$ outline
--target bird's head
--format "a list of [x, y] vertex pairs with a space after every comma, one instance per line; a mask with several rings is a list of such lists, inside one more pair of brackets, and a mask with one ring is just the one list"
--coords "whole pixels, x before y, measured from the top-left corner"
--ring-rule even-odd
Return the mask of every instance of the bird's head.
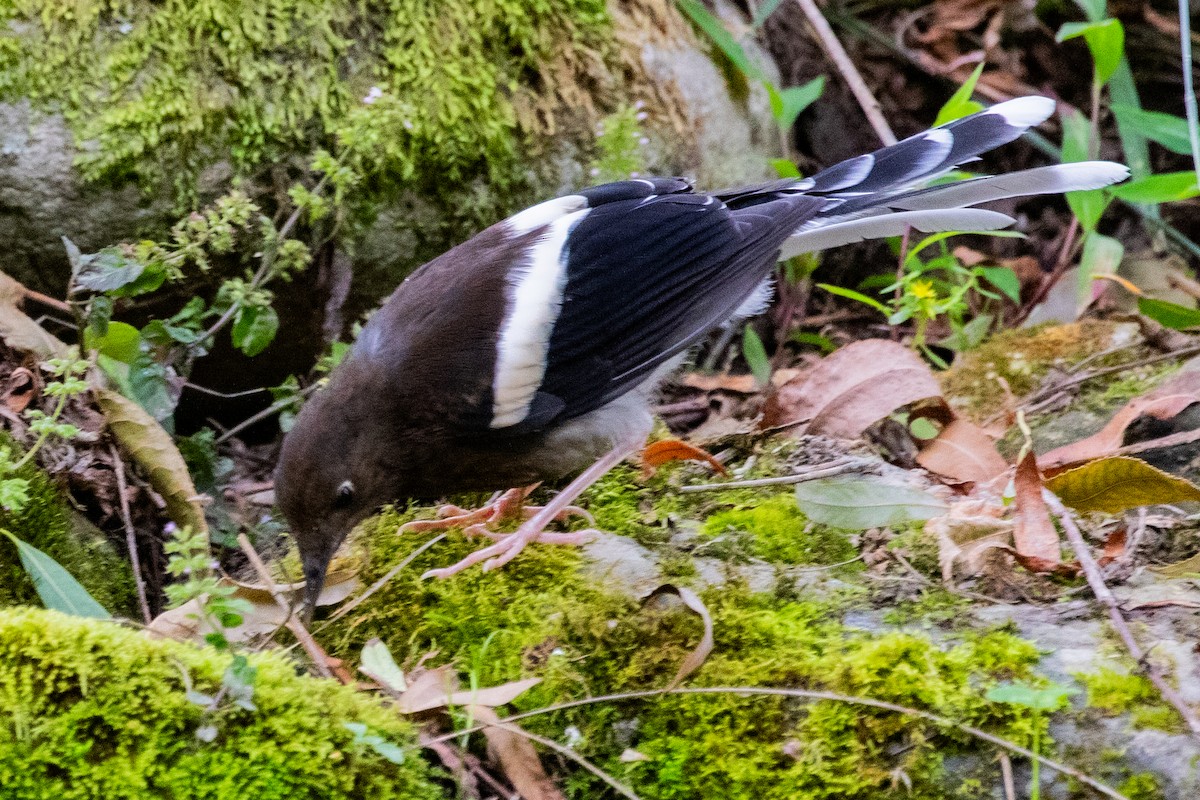
[[326, 570], [336, 550], [355, 526], [377, 508], [396, 498], [400, 490], [393, 471], [387, 468], [390, 436], [381, 435], [374, 415], [362, 413], [361, 399], [370, 388], [353, 386], [353, 369], [336, 376], [330, 385], [307, 402], [285, 438], [275, 474], [276, 498], [298, 546], [306, 581], [303, 614], [310, 618], [324, 583]]

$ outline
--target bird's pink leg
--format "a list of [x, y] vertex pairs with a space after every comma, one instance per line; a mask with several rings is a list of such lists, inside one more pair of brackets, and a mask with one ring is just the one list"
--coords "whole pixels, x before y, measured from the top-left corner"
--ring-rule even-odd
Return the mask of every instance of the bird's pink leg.
[[[450, 504], [439, 507], [437, 519], [412, 521], [401, 526], [397, 532], [407, 533], [458, 528], [469, 534], [485, 536], [491, 538], [501, 538], [506, 535], [492, 530], [488, 527], [512, 519], [529, 519], [536, 515], [542, 507], [525, 505], [524, 500], [539, 484], [534, 484], [527, 487], [512, 489], [500, 494], [479, 509], [469, 510]], [[575, 506], [566, 506], [555, 518], [561, 520], [571, 515], [582, 516], [594, 524], [590, 514]], [[552, 542], [558, 534], [547, 534], [550, 538], [546, 540]]]
[[589, 530], [563, 534], [544, 532], [544, 528], [568, 509], [573, 508], [570, 504], [588, 488], [635, 449], [624, 444], [613, 449], [590, 466], [514, 532], [501, 538], [494, 544], [473, 553], [457, 563], [445, 568], [430, 570], [423, 574], [422, 578], [446, 578], [481, 562], [485, 572], [498, 568], [515, 558], [528, 543], [535, 541], [564, 544], [582, 544], [589, 540], [597, 531]]

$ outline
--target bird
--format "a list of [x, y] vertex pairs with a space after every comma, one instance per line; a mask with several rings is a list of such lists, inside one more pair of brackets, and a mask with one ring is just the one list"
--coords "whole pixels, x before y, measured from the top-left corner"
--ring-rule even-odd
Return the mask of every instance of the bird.
[[[1014, 223], [1008, 215], [971, 206], [1007, 198], [1101, 188], [1129, 177], [1125, 165], [1103, 161], [1068, 163], [952, 182], [929, 183], [1015, 138], [1055, 113], [1053, 100], [1032, 95], [1009, 100], [802, 178], [785, 178], [728, 190], [699, 192], [684, 178], [639, 178], [599, 185], [540, 203], [495, 224], [412, 272], [369, 319], [347, 356], [303, 408], [282, 443], [275, 476], [276, 498], [299, 549], [306, 584], [302, 607], [311, 615], [335, 552], [356, 524], [387, 503], [505, 489], [578, 476], [518, 528], [451, 567], [431, 572], [441, 578], [483, 561], [485, 569], [501, 566], [538, 538], [576, 541], [576, 537], [544, 531], [592, 483], [643, 445], [653, 425], [652, 404], [658, 386], [708, 333], [762, 311], [770, 299], [773, 268], [782, 259], [868, 239], [922, 232], [994, 230]], [[508, 493], [484, 515], [463, 515], [471, 521], [494, 515], [524, 495]]]

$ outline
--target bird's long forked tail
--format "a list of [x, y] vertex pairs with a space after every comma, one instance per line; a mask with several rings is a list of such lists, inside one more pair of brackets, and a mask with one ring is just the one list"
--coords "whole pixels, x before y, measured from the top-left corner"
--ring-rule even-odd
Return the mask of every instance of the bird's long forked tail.
[[1054, 114], [1055, 102], [1047, 98], [1032, 96], [1006, 101], [989, 109], [924, 132], [877, 151], [836, 164], [795, 186], [806, 194], [826, 196], [830, 204], [783, 244], [781, 259], [869, 239], [903, 235], [908, 227], [925, 233], [959, 230], [968, 231], [996, 230], [1015, 222], [1006, 214], [970, 206], [1015, 197], [1096, 189], [1124, 180], [1130, 173], [1125, 165], [1104, 161], [1077, 162], [930, 186], [925, 184], [990, 150], [1011, 141]]

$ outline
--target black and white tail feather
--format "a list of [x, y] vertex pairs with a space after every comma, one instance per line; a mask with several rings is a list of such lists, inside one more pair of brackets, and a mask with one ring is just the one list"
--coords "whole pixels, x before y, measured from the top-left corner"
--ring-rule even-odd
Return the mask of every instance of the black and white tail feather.
[[512, 236], [534, 236], [523, 260], [505, 272], [506, 309], [498, 336], [487, 429], [505, 435], [536, 431], [591, 412], [644, 383], [706, 333], [735, 317], [750, 315], [769, 295], [768, 278], [776, 260], [867, 239], [901, 235], [907, 227], [922, 232], [998, 230], [1015, 222], [1004, 214], [970, 206], [1011, 197], [1100, 188], [1128, 177], [1125, 166], [1099, 161], [1054, 166], [927, 187], [928, 182], [1015, 138], [1053, 114], [1054, 102], [1042, 97], [1024, 97], [916, 135], [894, 145], [836, 164], [810, 177], [700, 194], [683, 179], [640, 179], [599, 186], [537, 205], [501, 223]]

